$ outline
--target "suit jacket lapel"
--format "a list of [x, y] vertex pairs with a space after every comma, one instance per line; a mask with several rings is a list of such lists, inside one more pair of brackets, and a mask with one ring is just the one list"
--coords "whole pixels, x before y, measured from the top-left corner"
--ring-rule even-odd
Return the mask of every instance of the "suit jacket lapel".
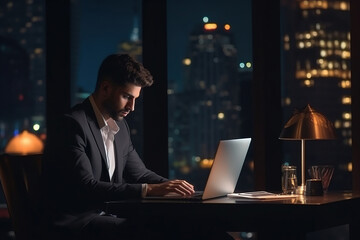
[[98, 147], [101, 153], [102, 158], [106, 166], [107, 166], [107, 163], [105, 149], [104, 144], [100, 130], [99, 126], [97, 122], [95, 114], [93, 110], [90, 102], [88, 98], [84, 101], [84, 103], [86, 111], [87, 120], [90, 128], [95, 140]]

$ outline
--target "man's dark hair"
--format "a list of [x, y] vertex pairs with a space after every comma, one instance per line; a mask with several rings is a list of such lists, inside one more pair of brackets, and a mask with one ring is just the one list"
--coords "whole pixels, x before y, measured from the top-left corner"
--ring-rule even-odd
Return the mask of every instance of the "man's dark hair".
[[153, 83], [153, 78], [149, 71], [139, 62], [127, 54], [112, 54], [105, 58], [102, 63], [99, 69], [97, 81], [96, 86], [96, 90], [100, 87], [101, 81], [108, 80], [120, 86], [123, 86], [128, 83], [134, 84], [141, 87], [151, 86]]

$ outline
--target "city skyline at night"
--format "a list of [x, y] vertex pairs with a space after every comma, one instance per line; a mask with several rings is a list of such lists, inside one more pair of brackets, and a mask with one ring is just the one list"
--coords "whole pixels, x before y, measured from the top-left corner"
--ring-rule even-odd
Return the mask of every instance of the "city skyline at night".
[[45, 75], [45, 55], [46, 51], [45, 42], [45, 1], [41, 0], [35, 1], [2, 1], [0, 4], [0, 54], [1, 58], [0, 79], [0, 92], [1, 98], [0, 108], [8, 114], [0, 116], [0, 149], [3, 149], [10, 138], [25, 129], [32, 131], [34, 127], [40, 135], [46, 132], [45, 120], [44, 116], [45, 110], [45, 88], [46, 84]]
[[[299, 1], [298, 9], [286, 9], [286, 13], [296, 18], [297, 23], [283, 20], [283, 24], [288, 23], [285, 34], [281, 36], [284, 46], [284, 62], [292, 64], [284, 75], [283, 84], [284, 122], [295, 108], [304, 106], [305, 101], [311, 101], [314, 107], [328, 116], [337, 128], [340, 144], [347, 154], [344, 161], [338, 164], [338, 168], [349, 175], [351, 140], [351, 116], [350, 112], [351, 100], [350, 92], [351, 86], [350, 65], [349, 30], [343, 27], [349, 19], [348, 1]], [[194, 68], [194, 57], [189, 55], [189, 37], [193, 36], [193, 30], [206, 23], [216, 23], [220, 27], [229, 24], [237, 60], [233, 62], [239, 75], [246, 76], [248, 83], [242, 82], [250, 90], [252, 65], [248, 69], [244, 65], [248, 62], [252, 64], [251, 1], [211, 1], [193, 3], [187, 0], [180, 4], [172, 1], [167, 2], [168, 72], [168, 94], [189, 94], [189, 88], [197, 89], [190, 82], [201, 84], [201, 80], [194, 80], [190, 78], [189, 68], [184, 61], [191, 61]], [[105, 56], [112, 53], [126, 50], [122, 44], [133, 41], [135, 26], [137, 29], [137, 43], [131, 47], [137, 51], [141, 50], [141, 1], [116, 1], [111, 6], [95, 1], [87, 1], [77, 0], [72, 3], [72, 72], [73, 92], [88, 94], [94, 90], [98, 67]], [[10, 21], [2, 21], [0, 36], [13, 39], [16, 44], [7, 44], [8, 49], [16, 49], [12, 46], [18, 45], [26, 50], [25, 54], [29, 61], [20, 64], [30, 72], [22, 71], [22, 81], [10, 81], [16, 91], [23, 89], [25, 93], [6, 91], [16, 97], [14, 101], [31, 104], [17, 113], [18, 121], [6, 120], [19, 123], [9, 126], [3, 121], [0, 126], [3, 148], [9, 138], [23, 129], [24, 124], [31, 128], [33, 124], [41, 123], [40, 131], [45, 132], [45, 55], [46, 51], [44, 29], [45, 23], [43, 1], [24, 1], [25, 8], [20, 7], [19, 2], [9, 1], [1, 5], [0, 17]], [[216, 147], [216, 137], [212, 137], [212, 143], [204, 148], [213, 150], [192, 150], [204, 158], [209, 158]], [[321, 20], [331, 25], [337, 15], [343, 29], [335, 31], [312, 22]], [[141, 150], [141, 127], [133, 127], [133, 136], [138, 135], [139, 139], [134, 140]], [[244, 121], [246, 115], [241, 115], [235, 122], [226, 124], [236, 129], [237, 121]], [[229, 116], [212, 105], [218, 117]], [[332, 101], [318, 101], [314, 98], [320, 94], [324, 99], [328, 98]], [[285, 153], [284, 161], [292, 160], [292, 153]], [[207, 89], [218, 90], [215, 84], [205, 85]], [[206, 131], [216, 135], [216, 126]], [[140, 126], [142, 117], [134, 117]], [[209, 98], [207, 104], [214, 104], [215, 100]], [[239, 130], [232, 130], [240, 136], [244, 134]], [[320, 56], [315, 56], [311, 51], [315, 49]], [[231, 93], [240, 98], [245, 94]], [[163, 81], [166, 79], [155, 79], [155, 81]], [[324, 90], [320, 90], [320, 86], [325, 86]], [[231, 100], [235, 106], [237, 100]], [[297, 6], [293, 1], [291, 7]], [[340, 73], [348, 73], [345, 77]], [[327, 73], [328, 77], [320, 75]], [[141, 111], [140, 104], [137, 113]], [[237, 108], [244, 109], [244, 105]], [[295, 54], [299, 59], [294, 59]], [[31, 100], [26, 96], [31, 96]]]

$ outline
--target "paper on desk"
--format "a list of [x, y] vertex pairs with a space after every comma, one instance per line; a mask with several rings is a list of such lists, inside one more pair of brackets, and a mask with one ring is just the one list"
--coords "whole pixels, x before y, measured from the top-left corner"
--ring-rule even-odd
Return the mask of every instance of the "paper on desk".
[[226, 196], [233, 198], [241, 198], [260, 199], [281, 199], [294, 198], [298, 197], [298, 195], [292, 194], [278, 194], [272, 193], [265, 191], [254, 191], [252, 192], [234, 193], [229, 194]]

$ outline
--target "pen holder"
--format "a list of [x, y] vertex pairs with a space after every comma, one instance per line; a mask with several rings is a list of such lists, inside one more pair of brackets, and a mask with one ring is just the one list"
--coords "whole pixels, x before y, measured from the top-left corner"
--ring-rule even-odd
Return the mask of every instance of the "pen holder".
[[305, 195], [310, 196], [322, 196], [323, 194], [322, 180], [320, 179], [308, 179], [306, 182], [306, 186]]
[[334, 167], [329, 165], [320, 165], [318, 166], [313, 166], [308, 170], [309, 174], [312, 179], [321, 179], [324, 193], [328, 192], [327, 191], [331, 180], [334, 172]]

